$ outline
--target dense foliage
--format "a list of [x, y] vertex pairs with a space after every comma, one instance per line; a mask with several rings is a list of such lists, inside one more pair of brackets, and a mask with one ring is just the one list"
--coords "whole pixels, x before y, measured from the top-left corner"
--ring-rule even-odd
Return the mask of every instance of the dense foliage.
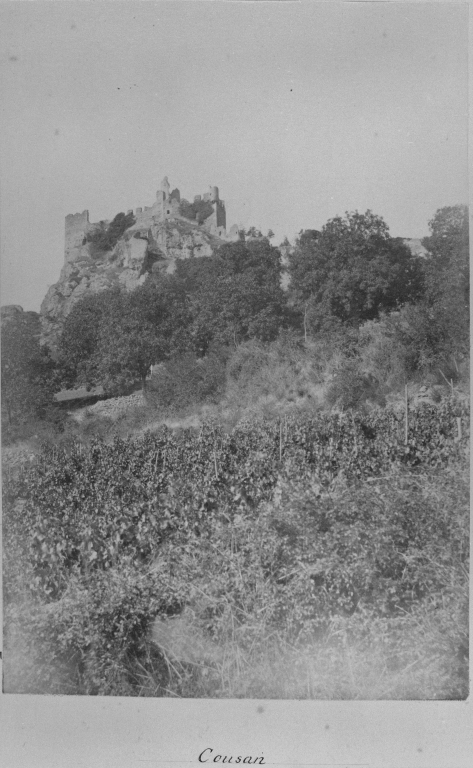
[[96, 295], [86, 297], [75, 305], [65, 321], [59, 345], [59, 365], [64, 385], [71, 386], [76, 383], [90, 385], [101, 384], [107, 393], [122, 393], [137, 381], [141, 382], [144, 390], [151, 365], [165, 358], [168, 353], [173, 329], [169, 326], [171, 313], [174, 309], [171, 305], [172, 296], [150, 284], [129, 292], [113, 288]]
[[117, 214], [107, 227], [102, 226], [89, 232], [86, 237], [87, 241], [92, 245], [95, 252], [106, 252], [113, 249], [126, 230], [134, 224], [136, 220], [133, 213], [126, 214], [122, 212]]
[[213, 207], [209, 201], [197, 200], [190, 204], [187, 200], [183, 199], [180, 203], [179, 213], [183, 216], [191, 220], [197, 220], [197, 224], [202, 224], [213, 212]]
[[234, 346], [251, 338], [257, 338], [267, 341], [276, 337], [280, 329], [287, 321], [287, 315], [285, 297], [280, 285], [281, 269], [279, 252], [264, 239], [247, 242], [240, 242], [223, 245], [214, 257], [179, 262], [176, 272], [170, 280], [179, 285], [188, 297], [190, 317], [188, 336], [192, 348], [200, 355], [205, 354], [212, 342]]
[[[247, 239], [222, 246], [212, 257], [178, 260], [174, 274], [152, 273], [143, 287], [127, 296], [111, 290], [79, 301], [66, 320], [60, 343], [60, 364], [64, 385], [102, 384], [109, 393], [122, 393], [138, 379], [144, 388], [150, 365], [166, 360], [171, 368], [184, 356], [205, 357], [215, 345], [235, 349], [253, 339], [269, 345], [289, 329], [303, 336], [306, 345], [314, 342], [331, 348], [333, 357], [342, 356], [328, 402], [354, 407], [368, 399], [381, 404], [390, 387], [396, 389], [419, 376], [451, 382], [461, 379], [467, 367], [469, 337], [468, 217], [465, 205], [439, 210], [429, 224], [432, 235], [423, 241], [430, 254], [424, 260], [414, 255], [400, 239], [391, 237], [385, 221], [368, 210], [364, 215], [356, 212], [330, 220], [321, 230], [302, 230], [293, 250], [288, 245], [290, 282], [289, 292], [282, 290], [283, 271], [280, 252], [253, 227], [246, 232]], [[347, 397], [343, 394], [344, 380], [348, 387], [351, 374], [361, 397]], [[126, 223], [122, 214], [113, 229], [117, 231]]]
[[[154, 271], [137, 291], [108, 290], [77, 302], [65, 322], [55, 368], [26, 318], [2, 329], [2, 414], [9, 422], [43, 412], [51, 398], [57, 370], [64, 386], [103, 384], [107, 394], [123, 394], [140, 379], [147, 401], [123, 419], [88, 414], [80, 424], [69, 418], [66, 433], [44, 445], [32, 463], [4, 473], [5, 686], [12, 691], [138, 695], [354, 698], [463, 698], [467, 696], [468, 526], [468, 471], [469, 409], [460, 393], [468, 378], [468, 220], [465, 206], [437, 210], [424, 243], [430, 254], [423, 260], [413, 256], [372, 212], [337, 217], [318, 230], [301, 232], [295, 248], [284, 242], [293, 284], [283, 292], [280, 252], [253, 227], [240, 242], [224, 245], [210, 258], [179, 260], [173, 275]], [[108, 228], [92, 235], [93, 249], [110, 249], [131, 221], [121, 213]], [[200, 427], [172, 431], [155, 423], [184, 413]], [[407, 440], [400, 398], [408, 382], [410, 398]]]
[[430, 235], [423, 240], [423, 245], [428, 251], [437, 269], [453, 268], [463, 285], [466, 294], [469, 286], [469, 232], [468, 209], [467, 205], [459, 205], [442, 208], [438, 210], [433, 218], [429, 223]]
[[252, 338], [268, 341], [276, 337], [281, 327], [288, 322], [289, 315], [280, 283], [281, 268], [278, 251], [265, 240], [226, 245], [213, 257], [180, 261], [174, 274], [157, 276], [132, 292], [116, 289], [110, 289], [94, 296], [85, 297], [75, 305], [65, 321], [59, 345], [59, 362], [64, 385], [84, 384], [101, 384], [109, 394], [123, 392], [138, 379], [145, 386], [150, 367], [174, 355], [193, 353], [201, 357], [215, 344], [233, 346]]
[[291, 289], [300, 309], [309, 306], [310, 325], [312, 332], [318, 332], [331, 317], [355, 325], [377, 317], [380, 311], [395, 309], [407, 301], [418, 298], [422, 290], [422, 271], [418, 259], [413, 257], [409, 249], [401, 240], [390, 237], [387, 225], [381, 218], [368, 211], [364, 215], [356, 212], [336, 217], [325, 224], [321, 231], [311, 230], [302, 234], [290, 259]]
[[41, 348], [39, 343], [40, 327], [37, 313], [18, 311], [12, 317], [2, 318], [1, 337], [2, 346], [1, 369], [2, 409], [2, 426], [4, 438], [14, 435], [16, 428], [30, 418], [44, 417], [53, 405], [53, 395], [58, 390], [55, 366], [47, 348]]
[[[432, 469], [437, 474], [464, 460], [468, 432], [466, 407], [453, 400], [437, 408], [423, 406], [411, 414], [408, 444], [404, 444], [402, 417], [384, 410], [363, 418], [349, 413], [296, 421], [243, 423], [227, 434], [214, 424], [175, 433], [165, 430], [135, 440], [95, 443], [88, 451], [73, 443], [68, 449], [46, 448], [34, 468], [4, 480], [5, 593], [8, 622], [29, 622], [27, 633], [48, 670], [63, 668], [62, 691], [97, 693], [137, 693], [131, 670], [138, 662], [160, 687], [156, 656], [149, 651], [149, 631], [155, 617], [180, 614], [206, 596], [199, 629], [216, 642], [224, 643], [229, 610], [234, 624], [249, 631], [260, 609], [265, 611], [265, 631], [283, 632], [289, 642], [323, 633], [336, 618], [369, 616], [369, 621], [403, 621], [427, 601], [447, 595], [453, 568], [468, 567], [468, 520], [464, 490], [448, 486], [457, 506], [455, 514], [424, 492], [424, 479]], [[463, 695], [461, 679], [451, 678], [435, 696]], [[455, 653], [464, 646], [466, 629], [464, 620], [452, 639]], [[52, 684], [40, 678], [28, 680], [29, 690]], [[27, 598], [31, 607], [27, 615], [14, 607]], [[172, 685], [185, 696], [185, 682], [177, 676]], [[463, 417], [463, 438], [458, 440], [456, 418]]]
[[456, 206], [439, 209], [429, 224], [431, 235], [422, 241], [430, 254], [424, 265], [426, 290], [417, 310], [417, 321], [423, 328], [423, 332], [428, 338], [431, 351], [448, 369], [457, 367], [454, 360], [463, 358], [468, 355], [469, 345], [469, 226], [467, 206]]
[[224, 393], [226, 384], [226, 363], [228, 356], [228, 349], [224, 347], [215, 347], [204, 357], [199, 357], [192, 351], [186, 351], [181, 354], [174, 354], [166, 364], [156, 368], [148, 384], [147, 391], [147, 401], [168, 412], [178, 412], [182, 409], [218, 402]]

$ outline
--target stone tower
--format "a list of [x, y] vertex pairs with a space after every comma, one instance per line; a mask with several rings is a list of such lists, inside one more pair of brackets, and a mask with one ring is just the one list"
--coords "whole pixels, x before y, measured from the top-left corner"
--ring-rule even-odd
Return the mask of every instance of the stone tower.
[[170, 186], [167, 175], [165, 176], [163, 180], [161, 185], [161, 189], [163, 193], [163, 200], [166, 201], [169, 199], [170, 191]]

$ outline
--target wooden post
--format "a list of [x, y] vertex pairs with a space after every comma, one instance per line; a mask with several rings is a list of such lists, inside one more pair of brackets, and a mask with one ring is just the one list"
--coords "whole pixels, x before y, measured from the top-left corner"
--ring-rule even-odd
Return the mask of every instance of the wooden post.
[[448, 380], [442, 370], [439, 367], [439, 370], [446, 382], [451, 388], [452, 396], [454, 392], [454, 388], [453, 379]]
[[286, 445], [287, 443], [287, 416], [285, 413], [285, 436], [284, 441]]
[[282, 420], [280, 419], [279, 439], [279, 457], [280, 463], [282, 460]]
[[405, 440], [404, 440], [406, 447], [408, 443], [408, 387], [406, 383], [405, 388]]
[[462, 438], [462, 428], [461, 417], [457, 417], [456, 421], [457, 421], [458, 440], [460, 441]]

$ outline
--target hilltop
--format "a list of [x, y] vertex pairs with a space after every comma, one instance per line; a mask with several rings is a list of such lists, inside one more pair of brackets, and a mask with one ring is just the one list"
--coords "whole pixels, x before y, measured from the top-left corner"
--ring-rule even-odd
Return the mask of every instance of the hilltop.
[[212, 255], [223, 243], [239, 240], [238, 227], [234, 226], [227, 233], [225, 203], [220, 199], [218, 187], [210, 187], [208, 192], [195, 196], [193, 204], [181, 199], [179, 189], [171, 190], [166, 176], [156, 194], [156, 202], [151, 206], [120, 213], [111, 221], [89, 222], [89, 211], [67, 215], [65, 222], [65, 260], [58, 282], [50, 287], [41, 305], [42, 342], [54, 350], [64, 320], [76, 303], [86, 294], [95, 294], [118, 284], [131, 291], [144, 282], [150, 273], [157, 270], [174, 272], [176, 260]]
[[[218, 187], [213, 186], [204, 194], [195, 196], [192, 203], [182, 199], [178, 188], [171, 190], [168, 178], [164, 177], [153, 205], [129, 210], [125, 213], [120, 213], [112, 220], [89, 222], [89, 211], [67, 215], [65, 221], [65, 248], [64, 263], [58, 282], [50, 287], [41, 305], [41, 342], [54, 351], [65, 320], [74, 305], [86, 295], [95, 294], [117, 285], [132, 290], [145, 282], [149, 274], [160, 270], [172, 274], [178, 260], [213, 255], [223, 244], [244, 238], [244, 233], [234, 224], [227, 232], [225, 202], [220, 199]], [[420, 240], [407, 238], [402, 240], [416, 256], [424, 257], [427, 253]], [[282, 266], [285, 268], [294, 249], [292, 245], [282, 245], [280, 249]], [[285, 271], [281, 282], [284, 288], [288, 288], [288, 275]]]

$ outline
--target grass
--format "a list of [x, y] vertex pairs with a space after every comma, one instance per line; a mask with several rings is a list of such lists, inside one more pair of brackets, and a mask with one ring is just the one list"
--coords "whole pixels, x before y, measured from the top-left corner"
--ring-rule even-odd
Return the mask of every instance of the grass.
[[[195, 698], [250, 698], [348, 700], [430, 700], [463, 699], [468, 696], [468, 668], [464, 658], [444, 649], [445, 642], [437, 627], [435, 612], [425, 611], [424, 615], [399, 621], [398, 631], [402, 638], [394, 637], [391, 622], [374, 622], [368, 637], [355, 637], [353, 622], [347, 619], [332, 622], [323, 638], [313, 642], [290, 644], [282, 632], [264, 632], [258, 627], [234, 629], [232, 638], [219, 647], [219, 660], [179, 660], [171, 649], [158, 651], [149, 643], [143, 656], [118, 669], [113, 686], [119, 695]], [[30, 680], [38, 672], [33, 668], [41, 661], [32, 659], [27, 647], [22, 647], [22, 638], [18, 636], [6, 646], [4, 692], [44, 692], [44, 669], [39, 676], [42, 681], [36, 690]], [[48, 693], [80, 693], [75, 683], [69, 682], [71, 669], [66, 664], [48, 670]], [[250, 643], [248, 634], [254, 635]]]
[[[299, 565], [286, 597], [268, 577], [262, 549], [273, 545], [274, 529], [265, 523], [273, 517], [289, 525], [302, 523], [297, 514], [314, 505], [315, 491], [287, 479], [276, 488], [272, 501], [255, 518], [233, 531], [250, 560], [234, 553], [222, 528], [216, 527], [209, 551], [198, 538], [183, 549], [173, 545], [173, 554], [160, 549], [154, 568], [163, 567], [163, 583], [171, 593], [178, 581], [178, 599], [187, 607], [176, 617], [155, 620], [156, 608], [138, 643], [108, 659], [106, 670], [86, 642], [60, 652], [43, 645], [52, 626], [58, 629], [59, 646], [69, 634], [83, 637], [93, 630], [92, 608], [101, 615], [90, 594], [76, 590], [72, 578], [64, 599], [49, 606], [36, 603], [25, 593], [5, 612], [4, 691], [186, 697], [369, 700], [398, 699], [464, 699], [468, 696], [468, 473], [461, 464], [436, 472], [372, 478], [360, 487], [347, 487], [340, 477], [330, 490], [330, 503], [354, 518], [363, 510], [376, 508], [384, 521], [396, 518], [396, 510], [411, 502], [411, 515], [424, 514], [423, 520], [458, 525], [459, 552], [440, 548], [422, 552], [422, 563], [410, 552], [405, 571], [416, 567], [427, 587], [409, 609], [383, 615], [367, 602], [358, 604], [352, 616], [335, 611], [318, 621], [301, 619], [300, 608], [311, 604], [303, 565]], [[327, 408], [328, 382], [338, 362], [323, 360], [317, 348], [277, 347], [264, 351], [260, 345], [251, 343], [237, 350], [227, 370], [225, 390], [218, 402], [195, 403], [191, 392], [183, 391], [180, 406], [138, 405], [111, 417], [89, 413], [80, 423], [67, 418], [60, 433], [53, 425], [34, 425], [34, 435], [4, 452], [5, 467], [15, 473], [21, 463], [28, 464], [43, 442], [62, 444], [79, 441], [86, 449], [96, 437], [108, 441], [159, 430], [163, 422], [172, 427], [199, 426], [204, 421], [218, 422], [229, 430], [243, 419], [251, 421], [254, 417], [309, 413]], [[108, 570], [104, 597], [114, 611], [147, 573], [131, 574], [123, 564]], [[353, 542], [354, 558], [361, 557], [363, 541]], [[437, 587], [427, 582], [434, 571]]]
[[[298, 609], [307, 603], [303, 566], [296, 566], [296, 579], [285, 596], [265, 574], [269, 557], [277, 555], [278, 538], [269, 539], [272, 518], [283, 519], [293, 525], [290, 510], [302, 507], [311, 496], [289, 483], [263, 511], [270, 526], [268, 530], [262, 518], [256, 523], [237, 521], [235, 531], [240, 537], [238, 552], [222, 549], [227, 534], [208, 543], [163, 546], [154, 562], [130, 576], [123, 564], [106, 572], [107, 590], [100, 599], [116, 605], [152, 572], [158, 584], [177, 585], [188, 607], [172, 616], [161, 615], [150, 623], [133, 651], [116, 654], [109, 662], [106, 687], [93, 686], [94, 675], [104, 675], [91, 647], [77, 655], [55, 651], [53, 662], [46, 661], [42, 637], [55, 624], [61, 637], [76, 632], [80, 623], [86, 635], [93, 630], [88, 618], [97, 609], [90, 596], [71, 582], [60, 601], [39, 606], [25, 593], [7, 613], [4, 658], [4, 691], [39, 693], [104, 693], [110, 695], [218, 698], [330, 699], [352, 700], [463, 699], [468, 696], [468, 557], [461, 547], [468, 539], [468, 472], [459, 466], [428, 475], [392, 475], [352, 488], [335, 482], [329, 501], [341, 509], [366, 508], [375, 501], [386, 518], [415, 495], [417, 508], [428, 519], [453, 522], [456, 532], [450, 545], [440, 545], [431, 557], [426, 549], [422, 558], [425, 580], [434, 572], [436, 583], [407, 609], [381, 615], [376, 604], [360, 603], [352, 615], [335, 614], [305, 621]], [[415, 566], [416, 552], [406, 557], [406, 567]], [[284, 611], [278, 620], [282, 595]]]

